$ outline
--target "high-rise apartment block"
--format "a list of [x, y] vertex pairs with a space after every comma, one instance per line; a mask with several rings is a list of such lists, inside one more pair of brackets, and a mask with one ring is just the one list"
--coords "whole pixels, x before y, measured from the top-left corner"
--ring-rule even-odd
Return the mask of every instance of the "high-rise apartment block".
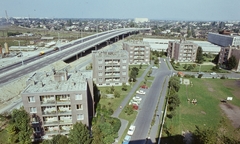
[[93, 78], [97, 86], [102, 86], [121, 85], [124, 83], [128, 83], [128, 79], [129, 79], [128, 73], [129, 59], [128, 52], [124, 50], [120, 50], [116, 51], [92, 51], [92, 60], [93, 74]]
[[169, 58], [173, 59], [177, 62], [194, 62], [196, 60], [196, 56], [198, 45], [192, 42], [191, 42], [184, 40], [181, 39], [180, 41], [169, 41], [167, 52]]
[[123, 50], [126, 50], [129, 54], [129, 64], [149, 64], [150, 62], [150, 45], [147, 43], [140, 42], [134, 41], [136, 42], [124, 42], [123, 45]]
[[212, 43], [223, 47], [236, 46], [240, 46], [240, 36], [234, 36], [221, 34], [209, 32], [208, 35], [208, 41]]
[[237, 61], [237, 66], [233, 69], [239, 72], [240, 70], [240, 49], [239, 47], [231, 46], [229, 47], [222, 47], [219, 55], [218, 64], [224, 66], [224, 65], [226, 66], [228, 60], [231, 56], [235, 56], [235, 57]]
[[83, 72], [77, 71], [69, 73], [65, 70], [56, 72], [54, 71], [47, 73], [42, 74], [36, 73], [27, 81], [28, 86], [25, 88], [21, 94], [24, 108], [31, 116], [31, 120], [32, 126], [34, 130], [34, 138], [37, 139], [43, 138], [44, 139], [48, 139], [57, 134], [67, 135], [75, 122], [81, 122], [89, 127], [91, 119], [94, 115], [94, 96], [93, 91], [92, 72], [87, 71]]

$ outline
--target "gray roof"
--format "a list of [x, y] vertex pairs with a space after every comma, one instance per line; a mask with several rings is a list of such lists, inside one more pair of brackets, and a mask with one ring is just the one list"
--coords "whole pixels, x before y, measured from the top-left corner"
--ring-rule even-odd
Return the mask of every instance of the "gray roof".
[[58, 76], [58, 73], [54, 75], [51, 73], [52, 74], [47, 73], [49, 75], [47, 76], [46, 77], [46, 73], [40, 73], [42, 74], [39, 73], [33, 77], [33, 83], [28, 86], [23, 92], [24, 93], [35, 93], [42, 92], [40, 93], [47, 92], [57, 92], [76, 91], [82, 91], [87, 89], [87, 79], [92, 79], [92, 72], [90, 71], [78, 71], [76, 72], [68, 73], [67, 76], [68, 77], [67, 80], [57, 81], [56, 80], [54, 77], [54, 76]]

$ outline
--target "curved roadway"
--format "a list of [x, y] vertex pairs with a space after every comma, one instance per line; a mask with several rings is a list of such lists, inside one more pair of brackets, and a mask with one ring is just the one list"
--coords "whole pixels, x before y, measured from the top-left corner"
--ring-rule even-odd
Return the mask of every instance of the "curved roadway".
[[[7, 72], [11, 70], [12, 71], [0, 77], [0, 83], [1, 85], [7, 82], [13, 81], [14, 80], [22, 76], [35, 71], [42, 68], [43, 67], [62, 59], [74, 53], [86, 50], [98, 44], [107, 39], [110, 39], [118, 35], [119, 35], [130, 32], [140, 30], [138, 29], [120, 29], [109, 32], [106, 32], [93, 35], [86, 38], [82, 41], [81, 39], [67, 44], [60, 47], [61, 50], [57, 51], [51, 50], [53, 51], [46, 52], [46, 54], [41, 56], [34, 56], [24, 61], [25, 66], [21, 66], [21, 62], [16, 63], [12, 65], [0, 69], [0, 74], [3, 74], [3, 72]], [[41, 59], [42, 60], [38, 61], [37, 60]], [[32, 62], [36, 61], [35, 62], [35, 63]], [[57, 53], [55, 54], [52, 53]]]

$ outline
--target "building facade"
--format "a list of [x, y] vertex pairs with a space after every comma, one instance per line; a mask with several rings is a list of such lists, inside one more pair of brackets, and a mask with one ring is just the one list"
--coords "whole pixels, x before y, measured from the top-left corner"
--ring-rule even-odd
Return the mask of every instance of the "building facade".
[[168, 57], [175, 60], [177, 62], [195, 62], [196, 58], [197, 51], [198, 45], [192, 42], [191, 42], [184, 40], [181, 39], [180, 41], [169, 41], [167, 52]]
[[123, 45], [123, 50], [126, 50], [129, 54], [129, 64], [150, 64], [150, 45], [147, 43], [140, 42], [134, 41], [132, 42], [124, 42]]
[[236, 70], [238, 73], [240, 70], [240, 49], [239, 47], [235, 47], [231, 46], [229, 47], [222, 47], [219, 55], [218, 64], [222, 66], [226, 66], [228, 60], [231, 56], [235, 56], [235, 57], [237, 61], [237, 66], [233, 69]]
[[86, 125], [90, 127], [92, 117], [94, 116], [94, 98], [93, 91], [92, 72], [81, 72], [77, 71], [72, 73], [68, 73], [67, 71], [62, 71], [60, 72], [54, 72], [42, 74], [37, 73], [27, 80], [28, 85], [21, 94], [24, 108], [31, 116], [31, 120], [32, 126], [34, 130], [34, 139], [51, 139], [55, 135], [60, 134], [67, 135], [75, 122], [81, 122]]
[[208, 35], [208, 41], [212, 43], [223, 47], [234, 46], [240, 46], [240, 36], [234, 36], [226, 35], [222, 34], [214, 33], [209, 32]]
[[92, 51], [92, 60], [93, 74], [93, 78], [97, 86], [102, 86], [121, 85], [124, 83], [128, 83], [128, 79], [129, 79], [128, 73], [129, 59], [128, 52], [124, 50], [121, 50], [117, 51]]

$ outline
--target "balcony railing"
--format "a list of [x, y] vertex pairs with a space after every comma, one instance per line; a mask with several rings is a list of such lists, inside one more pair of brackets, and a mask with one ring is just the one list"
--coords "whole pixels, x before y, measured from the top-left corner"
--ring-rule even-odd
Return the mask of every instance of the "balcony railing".
[[60, 120], [59, 124], [72, 124], [72, 119], [68, 119], [70, 120]]
[[54, 100], [45, 100], [40, 102], [42, 103], [40, 104], [55, 104], [56, 101]]
[[59, 109], [58, 113], [59, 115], [63, 115], [68, 114], [68, 115], [72, 113], [72, 111], [71, 110], [65, 111], [60, 111]]
[[42, 122], [46, 125], [51, 124], [58, 124], [60, 122], [58, 120], [55, 120], [51, 121], [44, 121]]
[[54, 111], [42, 111], [42, 114], [45, 115], [52, 115], [53, 113], [53, 115], [57, 113], [56, 110]]

